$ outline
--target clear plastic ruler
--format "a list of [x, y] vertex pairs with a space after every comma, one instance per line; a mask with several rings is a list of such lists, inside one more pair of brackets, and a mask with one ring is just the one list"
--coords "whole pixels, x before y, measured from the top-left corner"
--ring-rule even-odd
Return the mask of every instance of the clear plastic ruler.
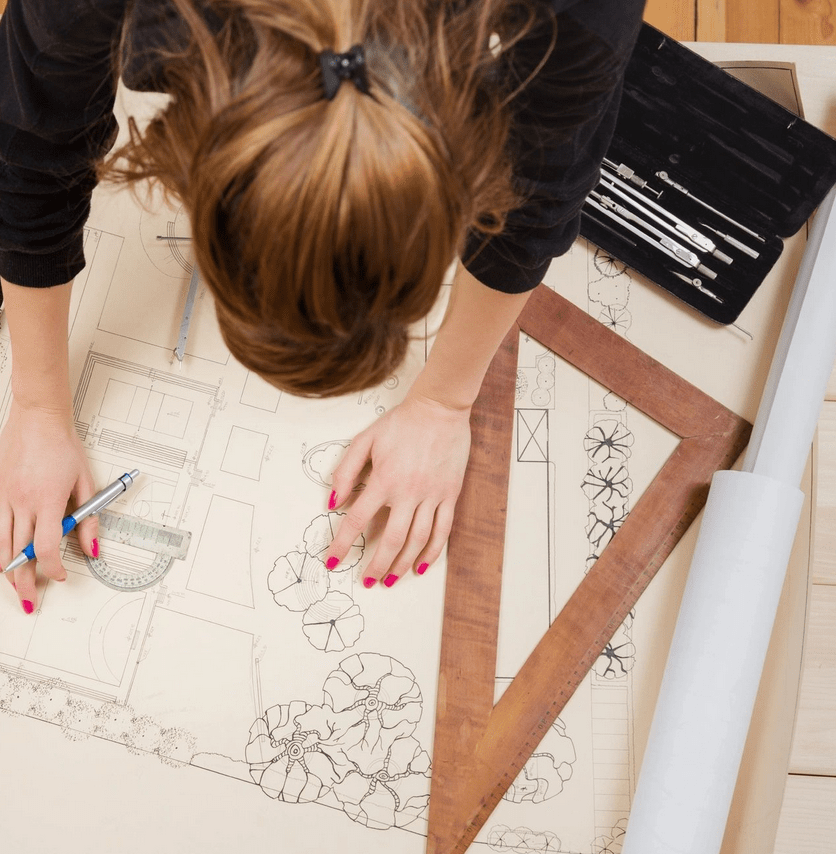
[[[190, 532], [106, 509], [99, 513], [100, 558], [86, 557], [87, 564], [92, 574], [106, 586], [119, 590], [141, 590], [152, 586], [160, 581], [170, 569], [174, 561], [185, 559], [191, 540]], [[108, 547], [108, 543], [114, 543], [114, 548]], [[147, 564], [150, 551], [151, 563]]]

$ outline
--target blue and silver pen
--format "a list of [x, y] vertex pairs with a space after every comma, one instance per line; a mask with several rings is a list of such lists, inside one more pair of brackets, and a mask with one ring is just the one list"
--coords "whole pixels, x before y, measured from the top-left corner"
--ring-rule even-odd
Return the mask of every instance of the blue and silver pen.
[[[75, 528], [78, 523], [89, 516], [101, 510], [121, 495], [134, 481], [140, 473], [136, 469], [124, 474], [116, 481], [98, 493], [62, 520], [63, 537]], [[3, 571], [9, 572], [35, 558], [34, 544], [30, 543], [17, 555]]]

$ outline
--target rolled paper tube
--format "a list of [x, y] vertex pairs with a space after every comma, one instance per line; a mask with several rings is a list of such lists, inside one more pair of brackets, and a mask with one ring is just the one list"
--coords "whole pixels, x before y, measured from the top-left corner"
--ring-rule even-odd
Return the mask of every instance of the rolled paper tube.
[[714, 475], [655, 711], [621, 854], [713, 854], [720, 850], [764, 662], [803, 502], [803, 491], [773, 479], [745, 472], [723, 471]]
[[836, 212], [834, 208], [836, 193], [835, 187], [823, 201], [813, 221], [764, 390], [742, 468], [795, 485], [799, 483], [805, 466], [836, 354]]
[[721, 846], [738, 772], [802, 503], [802, 494], [797, 487], [806, 462], [836, 351], [836, 187], [828, 193], [815, 217], [776, 349], [741, 472], [717, 472], [713, 480], [654, 716], [621, 854], [717, 854]]

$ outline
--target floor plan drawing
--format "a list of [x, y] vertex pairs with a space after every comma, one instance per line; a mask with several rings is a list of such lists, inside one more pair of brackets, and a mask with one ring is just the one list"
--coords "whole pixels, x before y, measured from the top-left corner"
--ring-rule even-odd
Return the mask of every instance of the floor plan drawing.
[[[7, 840], [19, 852], [98, 850], [81, 839], [66, 839], [68, 821], [97, 816], [100, 851], [269, 851], [421, 854], [425, 847], [445, 570], [443, 558], [423, 576], [409, 575], [393, 588], [363, 588], [362, 575], [377, 542], [374, 527], [330, 573], [321, 560], [344, 511], [327, 511], [333, 470], [353, 437], [401, 400], [424, 362], [447, 297], [417, 331], [405, 364], [377, 388], [335, 399], [303, 400], [278, 391], [235, 361], [223, 345], [208, 292], [200, 290], [182, 364], [173, 355], [192, 265], [184, 213], [152, 194], [144, 211], [128, 193], [99, 188], [85, 238], [86, 268], [74, 285], [70, 337], [75, 423], [99, 485], [137, 467], [141, 477], [112, 507], [116, 513], [191, 534], [187, 552], [147, 591], [115, 591], [94, 578], [72, 535], [63, 544], [67, 583], [45, 583], [35, 615], [20, 613], [11, 588], [2, 592], [0, 628], [0, 753], [19, 800], [49, 795], [32, 837], [12, 826]], [[521, 338], [496, 688], [503, 690], [677, 443], [674, 437], [525, 335]], [[619, 854], [652, 705], [688, 561], [687, 539], [608, 646], [473, 844], [476, 851]], [[778, 272], [747, 319], [754, 342], [694, 315], [596, 249], [580, 242], [551, 266], [546, 283], [733, 409], [752, 418], [750, 384], [770, 343], [768, 318], [786, 295]], [[153, 551], [102, 538], [103, 559], [140, 572], [158, 557]], [[9, 331], [0, 319], [0, 392], [4, 417], [10, 403]], [[733, 361], [738, 373], [714, 370]], [[797, 577], [807, 577], [802, 552]]]

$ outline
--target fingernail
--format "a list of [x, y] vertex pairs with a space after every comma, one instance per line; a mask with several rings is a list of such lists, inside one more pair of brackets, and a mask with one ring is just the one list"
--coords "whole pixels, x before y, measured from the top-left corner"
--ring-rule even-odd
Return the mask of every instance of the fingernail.
[[338, 557], [332, 556], [327, 560], [326, 565], [327, 569], [331, 570], [335, 568], [340, 562]]
[[373, 587], [376, 583], [376, 579], [372, 577], [367, 577], [363, 580], [363, 584], [366, 589]]
[[34, 609], [33, 603], [28, 600], [22, 600], [22, 607], [26, 614], [31, 614]]
[[98, 538], [93, 538], [91, 545], [91, 551], [94, 558], [99, 558], [99, 549]]
[[328, 505], [328, 509], [331, 510], [335, 509], [336, 505], [336, 492], [332, 491], [329, 498]]
[[393, 586], [399, 577], [393, 574], [389, 574], [384, 580], [385, 586], [389, 587]]
[[57, 582], [62, 583], [66, 581], [66, 576], [62, 577], [64, 578], [59, 578], [55, 579]]
[[429, 564], [425, 562], [420, 564], [416, 571], [418, 575], [423, 575], [427, 569]]

